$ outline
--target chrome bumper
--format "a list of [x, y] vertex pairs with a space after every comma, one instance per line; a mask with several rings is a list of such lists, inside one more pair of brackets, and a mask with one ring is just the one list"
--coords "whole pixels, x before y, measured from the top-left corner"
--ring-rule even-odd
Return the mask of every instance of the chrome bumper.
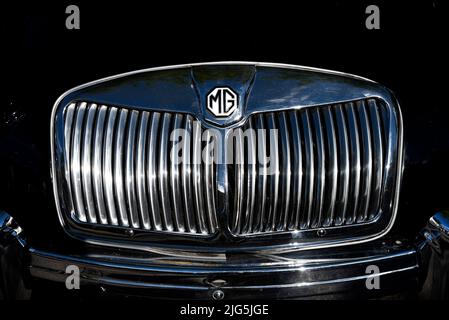
[[[22, 278], [29, 279], [29, 287], [43, 279], [56, 283], [65, 291], [66, 269], [68, 265], [76, 265], [80, 271], [80, 294], [93, 288], [102, 292], [158, 298], [187, 299], [227, 299], [352, 298], [379, 298], [411, 290], [425, 298], [448, 298], [449, 288], [449, 213], [435, 214], [413, 243], [396, 239], [384, 239], [362, 245], [306, 251], [258, 252], [215, 254], [153, 250], [143, 253], [110, 249], [102, 247], [91, 247], [80, 253], [59, 253], [40, 250], [27, 246], [22, 235], [5, 223], [0, 229], [3, 237], [10, 235], [8, 242], [22, 248], [24, 269], [15, 271], [25, 273]], [[377, 267], [379, 274], [371, 274], [372, 266]], [[371, 285], [377, 275], [378, 289]], [[12, 222], [9, 218], [0, 220]], [[6, 287], [0, 282], [0, 289]]]
[[[419, 285], [421, 263], [419, 253], [415, 248], [402, 244], [380, 242], [381, 249], [375, 247], [354, 249], [341, 252], [335, 249], [325, 253], [321, 250], [305, 256], [304, 252], [290, 252], [279, 254], [228, 254], [223, 257], [198, 257], [189, 261], [183, 257], [170, 261], [160, 253], [153, 253], [151, 258], [142, 259], [96, 255], [82, 257], [62, 255], [31, 249], [31, 265], [30, 270], [33, 277], [64, 283], [68, 276], [65, 272], [67, 266], [72, 265], [79, 267], [81, 278], [81, 287], [100, 286], [103, 291], [116, 293], [122, 291], [129, 295], [171, 298], [207, 299], [276, 298], [310, 298], [326, 296], [330, 298], [345, 297], [380, 297], [401, 290], [417, 289]], [[373, 281], [373, 275], [370, 271], [370, 265], [378, 268], [379, 289], [368, 289], [367, 282]]]

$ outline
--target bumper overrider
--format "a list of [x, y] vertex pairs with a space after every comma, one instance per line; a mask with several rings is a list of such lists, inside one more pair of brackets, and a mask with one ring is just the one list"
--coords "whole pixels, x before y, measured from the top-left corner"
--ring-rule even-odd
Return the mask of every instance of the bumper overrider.
[[[447, 212], [439, 213], [432, 217], [413, 243], [396, 239], [384, 239], [365, 244], [335, 248], [305, 251], [261, 252], [246, 252], [218, 254], [180, 252], [148, 249], [145, 253], [128, 251], [119, 252], [96, 247], [85, 248], [84, 254], [49, 252], [27, 245], [23, 232], [9, 215], [3, 212], [0, 215], [1, 244], [0, 248], [1, 274], [1, 291], [4, 297], [27, 298], [36, 280], [45, 280], [58, 283], [61, 290], [66, 290], [67, 279], [73, 273], [67, 272], [69, 266], [77, 266], [80, 276], [79, 293], [96, 288], [98, 292], [157, 298], [187, 299], [255, 299], [276, 298], [280, 299], [297, 298], [378, 298], [406, 292], [411, 292], [432, 298], [448, 298], [449, 250], [449, 216]], [[20, 255], [7, 255], [13, 249]], [[28, 293], [22, 296], [17, 293]]]

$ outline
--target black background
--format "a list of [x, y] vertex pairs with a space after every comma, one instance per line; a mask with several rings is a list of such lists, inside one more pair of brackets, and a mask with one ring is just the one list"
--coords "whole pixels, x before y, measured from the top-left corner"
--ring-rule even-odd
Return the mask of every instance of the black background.
[[[1, 4], [2, 82], [0, 110], [7, 119], [9, 110], [24, 110], [28, 117], [29, 130], [20, 131], [26, 138], [20, 140], [22, 144], [10, 148], [20, 150], [31, 145], [46, 145], [29, 167], [36, 169], [34, 181], [33, 171], [23, 179], [37, 185], [41, 173], [49, 174], [49, 158], [48, 153], [50, 112], [54, 102], [66, 90], [83, 83], [119, 73], [157, 66], [195, 62], [234, 60], [288, 63], [329, 69], [356, 74], [382, 83], [395, 93], [401, 105], [404, 119], [406, 151], [404, 178], [398, 225], [411, 234], [415, 234], [436, 211], [449, 208], [449, 106], [447, 101], [448, 83], [446, 76], [448, 49], [447, 23], [449, 15], [442, 1], [392, 2], [369, 1], [355, 2], [334, 1], [303, 4], [298, 1], [281, 1], [248, 3], [241, 1], [200, 2], [148, 1], [92, 2], [76, 0]], [[0, 192], [0, 209], [18, 210], [32, 206], [42, 208], [37, 198], [28, 198], [28, 203], [18, 203], [19, 193], [11, 199]], [[81, 30], [67, 30], [65, 26], [65, 7], [70, 4], [78, 4], [81, 14]], [[365, 9], [371, 3], [380, 7], [380, 30], [367, 30], [365, 26]], [[2, 148], [0, 155], [2, 161], [10, 154]], [[50, 190], [44, 203], [54, 202]]]
[[[17, 2], [13, 5], [2, 5], [2, 23], [7, 34], [2, 39], [9, 85], [60, 84], [65, 89], [76, 84], [117, 73], [148, 67], [193, 62], [232, 60], [260, 61], [290, 63], [325, 68], [362, 75], [391, 87], [400, 97], [403, 90], [412, 90], [438, 86], [438, 75], [443, 68], [442, 61], [447, 57], [445, 24], [446, 12], [441, 1], [392, 1], [388, 2], [370, 1], [355, 2], [337, 1], [312, 1], [306, 5], [299, 1], [280, 1], [251, 3], [240, 1], [223, 1], [216, 3], [162, 1], [158, 3], [151, 1], [140, 1], [98, 2], [77, 0], [52, 2]], [[78, 4], [81, 14], [81, 30], [67, 30], [65, 26], [65, 9], [68, 4]], [[365, 26], [365, 8], [370, 4], [377, 4], [380, 9], [381, 30], [367, 30]], [[408, 78], [407, 86], [400, 84]]]

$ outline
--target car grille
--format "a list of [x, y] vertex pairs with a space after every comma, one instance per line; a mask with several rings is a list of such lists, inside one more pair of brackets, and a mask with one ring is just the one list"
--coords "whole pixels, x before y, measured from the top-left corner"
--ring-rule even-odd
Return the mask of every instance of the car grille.
[[[234, 235], [245, 235], [324, 228], [367, 223], [375, 220], [380, 213], [380, 201], [385, 190], [386, 182], [393, 171], [387, 167], [391, 157], [391, 145], [397, 145], [396, 136], [389, 134], [397, 131], [396, 124], [388, 107], [375, 99], [369, 99], [348, 103], [314, 107], [301, 110], [264, 113], [250, 117], [242, 132], [251, 132], [246, 129], [253, 129], [258, 132], [276, 129], [278, 134], [277, 143], [269, 144], [269, 137], [265, 135], [262, 143], [253, 143], [254, 135], [234, 134], [235, 165], [230, 167], [233, 187], [233, 194], [230, 227]], [[270, 155], [270, 161], [265, 164], [256, 164], [248, 160], [260, 154]], [[267, 174], [269, 164], [272, 174]]]
[[[201, 140], [202, 128], [191, 116], [173, 113], [140, 111], [82, 102], [69, 104], [64, 113], [64, 142], [65, 174], [72, 206], [71, 211], [72, 217], [82, 223], [106, 225], [153, 231], [208, 235], [215, 232], [217, 225], [215, 208], [214, 179], [215, 165], [204, 163], [195, 159], [198, 155], [197, 149], [203, 147]], [[170, 141], [170, 133], [175, 129], [186, 129], [190, 134], [190, 141], [183, 140], [192, 152], [183, 153], [184, 159], [178, 164], [170, 159], [174, 141]]]
[[[199, 158], [213, 136], [204, 137], [205, 129], [192, 115], [169, 112], [156, 112], [104, 105], [87, 102], [76, 102], [66, 105], [61, 115], [62, 121], [56, 119], [56, 135], [62, 133], [61, 160], [57, 168], [64, 180], [60, 185], [63, 213], [78, 225], [192, 236], [209, 236], [226, 229], [233, 237], [261, 236], [279, 233], [333, 229], [373, 223], [383, 214], [391, 214], [390, 203], [397, 175], [396, 159], [399, 147], [398, 120], [395, 111], [381, 99], [369, 98], [350, 102], [271, 112], [253, 114], [229, 136], [228, 143], [232, 142], [233, 163], [223, 166], [226, 178], [225, 197], [219, 201], [218, 164], [205, 163]], [[190, 135], [183, 142], [182, 161], [178, 164], [171, 160], [177, 153], [170, 135], [174, 129], [185, 129]], [[270, 158], [269, 165], [248, 160], [262, 153]], [[271, 145], [268, 134], [273, 128], [279, 138]], [[248, 129], [254, 129], [254, 135], [246, 133]]]

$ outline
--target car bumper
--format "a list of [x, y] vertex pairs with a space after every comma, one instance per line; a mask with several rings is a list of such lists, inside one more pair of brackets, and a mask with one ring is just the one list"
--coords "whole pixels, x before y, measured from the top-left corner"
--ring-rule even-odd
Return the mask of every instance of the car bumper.
[[65, 284], [70, 274], [66, 272], [68, 266], [75, 266], [79, 269], [80, 281], [80, 293], [91, 289], [107, 294], [118, 294], [158, 298], [185, 299], [259, 299], [326, 298], [379, 298], [407, 291], [419, 292], [433, 298], [447, 297], [447, 275], [449, 270], [448, 229], [447, 221], [440, 216], [431, 219], [428, 225], [421, 233], [416, 241], [411, 242], [395, 239], [383, 239], [362, 245], [306, 251], [261, 252], [231, 253], [210, 255], [205, 253], [167, 252], [163, 250], [153, 250], [143, 253], [120, 250], [120, 254], [111, 249], [93, 247], [83, 254], [50, 252], [31, 247], [24, 247], [28, 260], [25, 271], [29, 276], [31, 284], [38, 279], [57, 283], [61, 289], [66, 290]]
[[[227, 261], [235, 260], [231, 265], [200, 267], [141, 264], [119, 261], [113, 259], [78, 257], [55, 254], [31, 249], [31, 259], [30, 272], [33, 277], [64, 283], [68, 276], [65, 271], [70, 264], [79, 267], [81, 280], [80, 289], [84, 286], [101, 286], [104, 291], [120, 292], [121, 288], [131, 295], [173, 298], [207, 299], [276, 298], [289, 298], [344, 295], [349, 296], [371, 295], [379, 296], [391, 293], [394, 288], [407, 289], [418, 286], [420, 269], [419, 255], [415, 249], [391, 246], [383, 255], [374, 250], [371, 254], [360, 256], [321, 258], [315, 260], [310, 257], [306, 261], [300, 256], [290, 254], [282, 256], [225, 257]], [[378, 289], [369, 287], [366, 284], [375, 280], [368, 266], [375, 266], [379, 272], [377, 276], [380, 285]], [[250, 259], [257, 260], [256, 264]]]

